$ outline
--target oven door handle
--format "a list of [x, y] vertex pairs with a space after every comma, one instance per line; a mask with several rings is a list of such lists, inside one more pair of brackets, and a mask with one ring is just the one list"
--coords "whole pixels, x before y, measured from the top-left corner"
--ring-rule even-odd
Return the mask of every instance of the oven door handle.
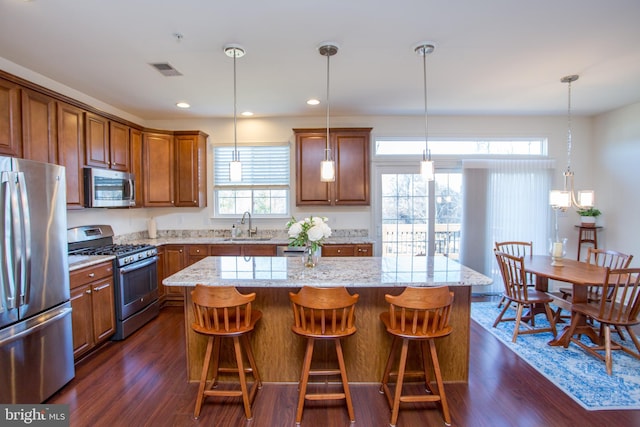
[[136, 262], [123, 267], [119, 269], [120, 274], [124, 274], [150, 265], [157, 262], [158, 258], [157, 256], [153, 256], [155, 257], [145, 259], [141, 261]]

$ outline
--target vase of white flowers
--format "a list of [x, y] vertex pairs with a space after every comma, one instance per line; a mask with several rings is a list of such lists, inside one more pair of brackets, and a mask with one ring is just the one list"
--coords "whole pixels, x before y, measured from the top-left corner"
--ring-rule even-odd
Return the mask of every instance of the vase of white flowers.
[[328, 219], [325, 217], [315, 217], [311, 216], [303, 220], [297, 221], [293, 216], [286, 226], [288, 230], [289, 242], [289, 246], [305, 246], [305, 254], [303, 260], [306, 267], [315, 267], [318, 261], [320, 250], [325, 238], [331, 237], [331, 229], [327, 223]]

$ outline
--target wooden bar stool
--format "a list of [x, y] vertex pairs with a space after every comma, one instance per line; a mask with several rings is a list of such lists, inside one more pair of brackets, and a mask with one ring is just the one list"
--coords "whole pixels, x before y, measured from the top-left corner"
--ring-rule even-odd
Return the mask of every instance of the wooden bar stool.
[[[198, 284], [191, 293], [194, 309], [194, 322], [191, 326], [195, 332], [208, 336], [208, 340], [194, 413], [194, 418], [198, 418], [204, 400], [206, 396], [229, 397], [242, 397], [246, 418], [252, 419], [251, 406], [258, 389], [262, 386], [261, 381], [248, 338], [248, 334], [253, 330], [256, 323], [261, 317], [261, 311], [252, 310], [251, 302], [255, 300], [256, 293], [243, 295], [234, 287], [205, 286]], [[233, 342], [236, 363], [236, 367], [220, 367], [220, 351], [223, 338], [231, 338]], [[216, 386], [220, 372], [225, 373], [238, 373], [241, 390], [211, 390]], [[249, 372], [254, 376], [254, 383], [249, 392], [246, 377]], [[213, 377], [208, 387], [206, 383], [209, 369], [213, 360]], [[249, 362], [249, 367], [245, 367], [243, 360], [242, 349], [243, 347]]]
[[[307, 339], [306, 350], [299, 385], [299, 396], [296, 417], [296, 424], [300, 424], [302, 417], [305, 400], [328, 400], [345, 399], [350, 420], [354, 423], [355, 419], [346, 371], [341, 343], [340, 339], [352, 335], [356, 332], [355, 321], [355, 305], [359, 298], [359, 294], [351, 295], [344, 287], [332, 288], [317, 288], [304, 286], [297, 294], [289, 293], [294, 315], [294, 323], [291, 329], [294, 333]], [[311, 369], [312, 360], [315, 340], [332, 340], [335, 345], [339, 369]], [[340, 375], [343, 388], [343, 393], [307, 393], [309, 376], [324, 376], [335, 375]]]
[[[450, 426], [451, 420], [435, 345], [435, 339], [449, 335], [452, 331], [449, 320], [453, 294], [445, 285], [441, 287], [407, 288], [399, 296], [385, 295], [386, 301], [390, 304], [389, 311], [381, 314], [380, 318], [386, 327], [387, 332], [393, 336], [393, 341], [383, 376], [380, 392], [385, 395], [392, 410], [390, 426], [395, 426], [398, 418], [400, 402], [438, 402], [441, 407], [445, 424]], [[409, 345], [409, 341], [419, 341], [422, 353], [422, 366], [420, 371], [407, 371], [406, 367]], [[427, 390], [431, 394], [419, 395], [402, 394], [404, 381], [408, 377], [424, 378]], [[430, 355], [433, 372], [435, 376], [436, 388], [431, 383], [429, 369], [426, 359], [426, 355]], [[401, 351], [397, 371], [392, 371], [395, 355], [401, 344]], [[389, 380], [391, 376], [397, 376], [394, 393], [389, 388]]]

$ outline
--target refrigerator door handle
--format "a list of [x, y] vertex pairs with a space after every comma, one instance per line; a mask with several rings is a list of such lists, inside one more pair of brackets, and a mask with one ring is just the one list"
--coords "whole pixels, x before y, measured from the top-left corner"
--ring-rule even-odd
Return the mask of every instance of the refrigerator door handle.
[[21, 267], [20, 298], [20, 305], [28, 304], [30, 299], [31, 267], [32, 256], [31, 251], [31, 219], [29, 207], [29, 203], [25, 176], [23, 172], [18, 172], [16, 181], [17, 191], [17, 202], [19, 206], [18, 210], [21, 216], [20, 225], [20, 234], [22, 238], [20, 249], [23, 260]]
[[72, 312], [72, 308], [66, 307], [68, 308], [62, 308], [58, 313], [42, 322], [35, 325], [19, 332], [14, 335], [11, 335], [3, 339], [0, 339], [0, 347], [2, 347], [26, 336], [34, 333], [47, 327], [47, 326], [68, 315]]
[[0, 313], [4, 311], [17, 308], [16, 300], [15, 265], [13, 243], [13, 227], [11, 222], [12, 216], [12, 195], [10, 185], [13, 173], [4, 171], [0, 175], [0, 182], [2, 186], [2, 209], [0, 216], [2, 223], [4, 237], [0, 251], [2, 252], [1, 278], [4, 285], [2, 305], [0, 307]]

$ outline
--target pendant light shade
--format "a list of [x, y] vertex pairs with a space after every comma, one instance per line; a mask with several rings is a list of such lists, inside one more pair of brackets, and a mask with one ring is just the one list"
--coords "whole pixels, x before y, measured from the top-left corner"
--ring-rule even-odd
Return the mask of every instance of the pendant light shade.
[[332, 159], [331, 154], [331, 150], [329, 145], [330, 141], [330, 125], [329, 121], [330, 115], [330, 57], [334, 55], [338, 52], [338, 47], [332, 44], [327, 44], [319, 47], [318, 49], [320, 54], [327, 57], [327, 62], [326, 109], [326, 135], [325, 156], [323, 161], [321, 161], [320, 170], [321, 174], [320, 179], [323, 182], [334, 182], [336, 178], [335, 163]]
[[423, 73], [424, 105], [425, 131], [425, 147], [422, 160], [420, 164], [420, 172], [427, 181], [434, 181], [434, 166], [428, 146], [428, 116], [427, 79], [426, 56], [434, 51], [435, 47], [433, 44], [425, 43], [415, 47], [414, 51], [423, 57]]
[[232, 182], [238, 182], [242, 181], [242, 167], [239, 156], [239, 153], [237, 149], [237, 107], [236, 84], [236, 59], [244, 56], [245, 52], [244, 49], [236, 45], [229, 45], [224, 47], [224, 51], [226, 55], [233, 58], [233, 87], [234, 109], [234, 150], [232, 160], [229, 165], [229, 180]]

